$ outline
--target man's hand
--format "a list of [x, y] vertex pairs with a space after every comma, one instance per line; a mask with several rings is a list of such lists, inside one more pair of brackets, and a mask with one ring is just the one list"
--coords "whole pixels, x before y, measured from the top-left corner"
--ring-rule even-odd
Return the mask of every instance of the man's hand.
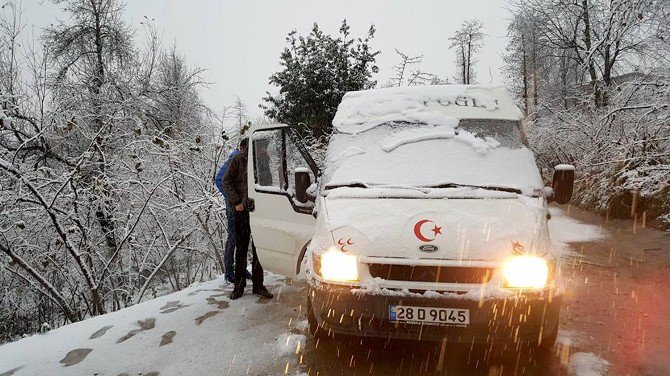
[[240, 212], [244, 210], [244, 203], [241, 203], [239, 204], [234, 207], [237, 212]]

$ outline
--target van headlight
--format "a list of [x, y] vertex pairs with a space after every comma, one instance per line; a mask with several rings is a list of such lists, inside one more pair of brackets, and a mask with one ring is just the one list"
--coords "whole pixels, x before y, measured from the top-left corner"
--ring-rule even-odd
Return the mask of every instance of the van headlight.
[[549, 266], [547, 262], [544, 258], [533, 256], [515, 256], [505, 261], [502, 268], [503, 275], [506, 281], [506, 287], [513, 288], [542, 288], [546, 286], [549, 273]]
[[[320, 256], [316, 256], [314, 262], [317, 273], [327, 280], [342, 282], [351, 282], [359, 280], [356, 256], [347, 254], [335, 249], [330, 249]], [[318, 270], [316, 265], [318, 261]]]

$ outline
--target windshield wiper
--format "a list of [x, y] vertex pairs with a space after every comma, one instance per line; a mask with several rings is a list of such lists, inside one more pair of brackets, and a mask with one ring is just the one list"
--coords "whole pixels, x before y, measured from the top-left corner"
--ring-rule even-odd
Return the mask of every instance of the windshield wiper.
[[326, 190], [330, 190], [340, 188], [369, 188], [369, 186], [363, 183], [350, 183], [348, 184], [347, 184], [326, 185], [324, 189]]
[[475, 188], [496, 191], [507, 192], [521, 194], [521, 190], [514, 188], [507, 187], [487, 186], [471, 185], [465, 184], [449, 183], [442, 184], [426, 187], [429, 188], [459, 188], [463, 187], [470, 188]]
[[419, 191], [423, 193], [428, 193], [429, 188], [423, 187], [419, 187], [400, 185], [375, 184], [360, 183], [352, 183], [348, 184], [327, 185], [324, 190], [330, 190], [340, 188], [383, 188], [405, 190], [414, 190]]
[[427, 194], [429, 189], [442, 188], [475, 188], [488, 190], [522, 194], [521, 190], [514, 188], [505, 187], [487, 186], [472, 185], [452, 183], [448, 183], [436, 185], [420, 187], [397, 185], [367, 184], [359, 182], [357, 183], [327, 185], [324, 190], [330, 190], [340, 188], [384, 188], [395, 189], [416, 190]]

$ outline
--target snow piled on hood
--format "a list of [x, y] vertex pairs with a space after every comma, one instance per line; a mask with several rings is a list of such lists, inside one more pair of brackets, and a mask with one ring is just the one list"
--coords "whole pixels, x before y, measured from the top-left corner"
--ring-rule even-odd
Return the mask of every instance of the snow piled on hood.
[[345, 94], [334, 118], [333, 125], [338, 132], [355, 134], [367, 131], [379, 125], [391, 122], [421, 123], [442, 126], [456, 127], [461, 118], [519, 120], [523, 117], [520, 111], [509, 98], [504, 88], [495, 86], [461, 85], [436, 85], [378, 89], [349, 92]]
[[379, 186], [432, 187], [445, 184], [455, 184], [492, 187], [500, 187], [517, 189], [528, 196], [543, 188], [543, 183], [538, 171], [532, 151], [525, 147], [514, 148], [501, 146], [497, 141], [489, 137], [479, 137], [462, 129], [455, 129], [450, 127], [415, 124], [385, 124], [355, 135], [336, 132], [331, 138], [326, 159], [326, 166], [323, 180], [327, 186], [344, 186], [358, 183], [365, 186]]

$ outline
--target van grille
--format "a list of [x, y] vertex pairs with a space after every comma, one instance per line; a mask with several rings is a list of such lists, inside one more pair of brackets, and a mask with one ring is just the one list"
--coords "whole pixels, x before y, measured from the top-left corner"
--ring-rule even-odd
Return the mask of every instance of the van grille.
[[489, 282], [491, 278], [492, 268], [476, 267], [430, 266], [418, 266], [383, 264], [368, 264], [370, 275], [375, 278], [381, 278], [387, 280], [403, 281], [426, 282], [451, 283], [464, 284], [480, 284]]

